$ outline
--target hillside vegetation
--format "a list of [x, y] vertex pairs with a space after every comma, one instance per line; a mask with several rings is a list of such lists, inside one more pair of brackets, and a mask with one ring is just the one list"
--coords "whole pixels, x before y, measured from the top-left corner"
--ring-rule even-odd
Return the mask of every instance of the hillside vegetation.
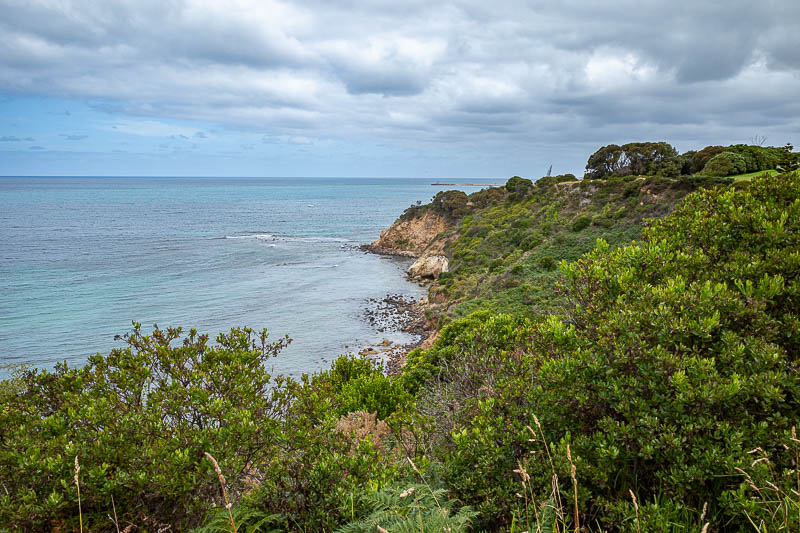
[[[430, 294], [433, 313], [442, 316], [444, 321], [482, 309], [526, 314], [530, 316], [544, 312], [560, 312], [565, 304], [563, 296], [554, 290], [559, 274], [559, 261], [573, 261], [593, 249], [598, 238], [603, 238], [613, 247], [639, 238], [645, 218], [659, 218], [671, 211], [685, 195], [701, 186], [729, 185], [728, 179], [686, 177], [678, 179], [650, 176], [613, 177], [607, 180], [574, 180], [567, 176], [540, 179], [536, 184], [514, 177], [503, 190], [488, 190], [473, 194], [466, 200], [474, 206], [451, 230], [438, 238], [449, 242], [445, 249], [450, 259], [449, 272], [440, 275]], [[482, 201], [483, 194], [493, 196], [494, 202]]]
[[297, 380], [269, 375], [270, 361], [289, 341], [238, 328], [212, 342], [205, 336], [172, 328], [145, 335], [137, 324], [125, 338], [128, 347], [93, 357], [84, 368], [18, 369], [12, 379], [0, 383], [0, 530], [57, 531], [299, 531], [715, 532], [800, 531], [797, 425], [800, 411], [800, 176], [795, 173], [764, 174], [734, 185], [729, 178], [660, 175], [661, 163], [646, 168], [655, 175], [625, 175], [577, 180], [567, 174], [533, 182], [515, 176], [504, 186], [474, 194], [440, 193], [431, 205], [409, 207], [404, 220], [436, 212], [448, 225], [429, 245], [450, 257], [450, 269], [431, 285], [431, 311], [443, 327], [431, 348], [412, 351], [399, 374], [387, 376], [380, 365], [362, 357], [342, 356], [328, 370]]

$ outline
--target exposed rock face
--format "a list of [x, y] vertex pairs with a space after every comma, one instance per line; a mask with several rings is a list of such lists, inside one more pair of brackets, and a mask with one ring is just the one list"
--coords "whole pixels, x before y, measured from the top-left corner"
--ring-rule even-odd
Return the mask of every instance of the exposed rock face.
[[415, 261], [407, 271], [409, 277], [416, 280], [427, 279], [434, 279], [438, 277], [440, 273], [448, 271], [449, 261], [447, 257], [443, 255], [431, 255], [426, 253]]
[[427, 211], [420, 216], [409, 218], [404, 220], [398, 219], [392, 226], [381, 232], [379, 239], [368, 246], [369, 250], [378, 253], [418, 257], [429, 244], [441, 233], [451, 227], [442, 215]]

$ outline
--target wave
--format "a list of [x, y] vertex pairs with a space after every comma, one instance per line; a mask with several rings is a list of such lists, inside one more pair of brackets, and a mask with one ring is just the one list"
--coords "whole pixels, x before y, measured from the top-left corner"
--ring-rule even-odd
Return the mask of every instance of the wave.
[[277, 238], [275, 235], [266, 233], [259, 233], [257, 234], [233, 235], [227, 235], [222, 238], [227, 239], [246, 239], [269, 240], [274, 240]]
[[252, 233], [254, 234], [232, 235], [226, 235], [222, 239], [251, 239], [264, 241], [281, 242], [307, 242], [312, 243], [316, 242], [323, 243], [327, 242], [340, 243], [346, 243], [355, 242], [350, 239], [338, 237], [316, 236], [298, 236], [263, 233]]

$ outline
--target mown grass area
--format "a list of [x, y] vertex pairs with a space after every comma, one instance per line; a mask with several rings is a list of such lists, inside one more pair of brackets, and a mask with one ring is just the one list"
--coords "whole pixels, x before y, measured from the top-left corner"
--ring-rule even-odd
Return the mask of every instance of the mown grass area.
[[[780, 173], [778, 170], [769, 170], [753, 172], [731, 176], [729, 177], [736, 182], [750, 181], [755, 177], [765, 175], [770, 176], [774, 176]], [[793, 175], [797, 175], [799, 171], [794, 171], [787, 174]]]

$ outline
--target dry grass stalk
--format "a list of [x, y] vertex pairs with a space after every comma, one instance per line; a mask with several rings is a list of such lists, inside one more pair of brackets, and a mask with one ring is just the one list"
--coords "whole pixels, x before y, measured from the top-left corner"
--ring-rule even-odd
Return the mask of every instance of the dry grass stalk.
[[113, 513], [114, 515], [113, 520], [117, 533], [121, 533], [120, 532], [118, 521], [113, 494], [112, 493], [111, 497]]
[[551, 483], [553, 499], [555, 505], [551, 506], [557, 514], [559, 520], [563, 523], [565, 522], [564, 513], [564, 507], [561, 496], [556, 468], [551, 454], [549, 450], [549, 445], [546, 439], [540, 422], [535, 414], [532, 415], [535, 424], [539, 431], [539, 435], [529, 426], [525, 426], [533, 436], [534, 440], [541, 440], [551, 468], [552, 474]]
[[533, 489], [529, 484], [530, 476], [520, 461], [518, 461], [518, 468], [512, 472], [517, 473], [521, 476], [521, 481], [524, 496], [518, 495], [525, 498], [526, 524], [529, 531], [530, 529], [530, 513], [529, 508], [533, 507], [536, 524], [537, 533], [541, 533], [541, 525]]
[[230, 522], [232, 527], [232, 533], [237, 533], [237, 528], [231, 510], [232, 504], [229, 500], [226, 488], [226, 480], [222, 472], [220, 467], [214, 457], [209, 452], [203, 452], [212, 464], [214, 469], [217, 474], [222, 491], [225, 503], [225, 507], [228, 513]]
[[632, 499], [635, 511], [636, 518], [637, 532], [641, 533], [640, 523], [639, 516], [639, 509], [637, 499], [635, 495], [631, 489], [629, 489], [629, 493]]
[[74, 482], [76, 486], [77, 490], [78, 500], [79, 514], [79, 518], [80, 532], [82, 533], [83, 530], [82, 525], [82, 519], [81, 498], [79, 480], [80, 467], [77, 454], [74, 461]]
[[570, 447], [571, 446], [567, 445], [567, 457], [571, 467], [571, 477], [573, 484], [574, 506], [574, 529], [576, 533], [580, 532], [579, 514], [578, 497], [578, 485], [576, 475], [576, 468], [572, 460]]
[[796, 490], [795, 492], [798, 498], [797, 504], [798, 518], [798, 523], [800, 523], [800, 448], [798, 445], [800, 442], [797, 437], [796, 426], [791, 427], [791, 440], [793, 444], [795, 455], [794, 469], [796, 480]]
[[[437, 507], [442, 515], [442, 516], [446, 516], [446, 512], [442, 508], [439, 503], [434, 492], [429, 485], [422, 474], [413, 462], [410, 457], [407, 457], [408, 462], [412, 467], [415, 472], [419, 475], [423, 483], [431, 494]], [[420, 521], [422, 526], [421, 509], [420, 511]]]

